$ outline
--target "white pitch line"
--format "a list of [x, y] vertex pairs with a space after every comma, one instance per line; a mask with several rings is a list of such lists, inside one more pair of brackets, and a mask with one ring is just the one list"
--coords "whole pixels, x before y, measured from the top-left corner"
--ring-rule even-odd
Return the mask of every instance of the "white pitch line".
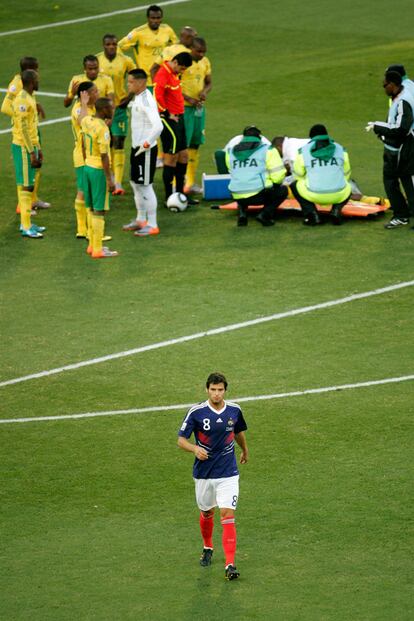
[[[62, 117], [55, 119], [44, 121], [39, 123], [38, 125], [41, 126], [45, 126], [63, 122], [68, 121], [72, 118], [69, 116], [65, 116], [67, 117]], [[12, 132], [12, 128], [10, 128], [6, 129], [0, 130], [0, 134], [4, 134]]]
[[[67, 95], [66, 94], [48, 92], [42, 91], [36, 91], [36, 95], [52, 97], [59, 98], [63, 98]], [[8, 89], [6, 88], [0, 88], [0, 92], [4, 93], [8, 93]]]
[[[33, 422], [40, 422], [84, 419], [88, 418], [109, 417], [133, 414], [141, 414], [179, 410], [187, 410], [195, 404], [191, 403], [166, 406], [155, 406], [151, 407], [84, 413], [68, 415], [33, 417], [0, 420], [0, 424], [11, 424]], [[398, 377], [375, 380], [324, 387], [281, 393], [235, 398], [230, 400], [238, 403], [255, 401], [270, 400], [300, 396], [317, 394], [376, 386], [393, 383], [397, 383], [414, 380], [414, 375], [407, 375]]]
[[[141, 10], [147, 9], [149, 5], [147, 5], [133, 7], [128, 9], [119, 10], [91, 16], [46, 24], [22, 29], [0, 32], [0, 37], [35, 31], [62, 26], [70, 25], [104, 18], [122, 14], [126, 14]], [[164, 6], [176, 4], [191, 1], [189, 0], [169, 0], [164, 2], [160, 2], [157, 6]]]
[[129, 356], [187, 342], [236, 330], [257, 325], [268, 322], [311, 312], [317, 310], [329, 308], [347, 303], [352, 301], [359, 300], [413, 286], [414, 280], [412, 280], [357, 294], [353, 294], [342, 298], [274, 314], [238, 323], [228, 325], [156, 343], [79, 362], [3, 381], [0, 382], [0, 387], [11, 385], [34, 379], [41, 378], [56, 374]]

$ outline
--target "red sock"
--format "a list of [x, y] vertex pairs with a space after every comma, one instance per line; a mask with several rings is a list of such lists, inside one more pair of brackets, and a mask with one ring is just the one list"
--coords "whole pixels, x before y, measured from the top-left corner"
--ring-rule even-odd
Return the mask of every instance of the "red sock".
[[225, 564], [226, 566], [230, 564], [234, 565], [234, 562], [236, 550], [236, 535], [235, 518], [233, 517], [221, 518], [222, 529], [223, 527], [222, 536], [222, 542], [225, 558]]
[[199, 522], [200, 524], [200, 528], [203, 540], [203, 546], [207, 548], [213, 548], [213, 540], [212, 540], [214, 524], [214, 513], [207, 517], [200, 513], [200, 518]]

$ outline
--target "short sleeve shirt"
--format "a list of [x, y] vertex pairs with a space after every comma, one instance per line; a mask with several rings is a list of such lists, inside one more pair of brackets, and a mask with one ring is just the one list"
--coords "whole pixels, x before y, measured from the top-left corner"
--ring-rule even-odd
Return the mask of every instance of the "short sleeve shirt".
[[101, 155], [106, 153], [110, 158], [110, 132], [108, 127], [103, 120], [92, 116], [86, 116], [81, 122], [81, 130], [83, 137], [85, 148], [85, 165], [95, 168], [103, 169]]
[[69, 84], [68, 89], [68, 96], [72, 97], [72, 87], [75, 82], [79, 84], [83, 82], [92, 82], [97, 88], [99, 97], [106, 97], [114, 92], [114, 87], [113, 83], [112, 78], [105, 74], [100, 72], [97, 76], [95, 80], [89, 80], [85, 73], [73, 76]]
[[131, 70], [135, 68], [135, 64], [132, 59], [121, 52], [117, 52], [116, 56], [111, 60], [108, 59], [103, 52], [96, 54], [99, 61], [100, 72], [108, 76], [112, 79], [115, 98], [115, 106], [119, 105], [120, 101], [127, 96], [127, 92], [125, 84], [127, 74]]
[[39, 147], [38, 120], [36, 102], [35, 98], [28, 93], [23, 88], [16, 97], [13, 104], [13, 124], [12, 129], [13, 143], [25, 147], [30, 151], [35, 147]]
[[[82, 148], [82, 137], [80, 124], [78, 120], [82, 110], [82, 105], [80, 101], [77, 101], [72, 108], [71, 117], [72, 130], [75, 144], [73, 153], [73, 157], [74, 167], [79, 167], [84, 165], [84, 160]], [[95, 106], [88, 107], [89, 116], [95, 114]]]
[[[192, 65], [186, 69], [182, 76], [181, 82], [183, 94], [192, 98], [198, 99], [200, 93], [203, 89], [205, 85], [205, 77], [211, 75], [211, 64], [207, 57], [203, 57], [199, 62], [193, 60]], [[184, 105], [190, 105], [187, 101]]]
[[208, 400], [204, 402], [194, 406], [189, 410], [177, 435], [187, 438], [194, 434], [196, 444], [204, 448], [208, 454], [208, 459], [203, 461], [195, 459], [193, 467], [193, 477], [197, 479], [212, 479], [236, 476], [238, 471], [234, 445], [235, 435], [247, 429], [240, 406], [232, 402], [226, 401], [222, 410], [218, 411], [210, 406]]

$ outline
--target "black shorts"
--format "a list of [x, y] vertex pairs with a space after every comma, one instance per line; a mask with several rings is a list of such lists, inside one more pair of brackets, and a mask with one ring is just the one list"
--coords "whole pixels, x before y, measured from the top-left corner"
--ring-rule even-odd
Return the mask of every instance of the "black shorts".
[[171, 154], [175, 154], [186, 149], [187, 145], [184, 120], [184, 115], [179, 115], [178, 121], [174, 121], [169, 118], [162, 118], [163, 128], [161, 135], [161, 140], [164, 153]]
[[157, 153], [158, 151], [157, 145], [148, 150], [144, 151], [137, 156], [135, 155], [139, 149], [137, 148], [132, 148], [130, 157], [131, 171], [131, 180], [138, 184], [147, 185], [152, 184], [156, 168]]

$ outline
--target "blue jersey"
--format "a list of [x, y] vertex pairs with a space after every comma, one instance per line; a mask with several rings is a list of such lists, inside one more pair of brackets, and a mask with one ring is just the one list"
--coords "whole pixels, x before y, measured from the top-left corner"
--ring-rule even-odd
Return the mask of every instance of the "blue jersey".
[[208, 453], [208, 459], [203, 461], [196, 458], [193, 467], [193, 477], [199, 479], [212, 479], [236, 476], [238, 471], [234, 446], [234, 439], [235, 435], [247, 429], [240, 407], [236, 403], [226, 402], [222, 410], [218, 411], [211, 407], [208, 400], [192, 407], [188, 412], [179, 431], [179, 435], [188, 439], [194, 433], [196, 444], [204, 448]]

